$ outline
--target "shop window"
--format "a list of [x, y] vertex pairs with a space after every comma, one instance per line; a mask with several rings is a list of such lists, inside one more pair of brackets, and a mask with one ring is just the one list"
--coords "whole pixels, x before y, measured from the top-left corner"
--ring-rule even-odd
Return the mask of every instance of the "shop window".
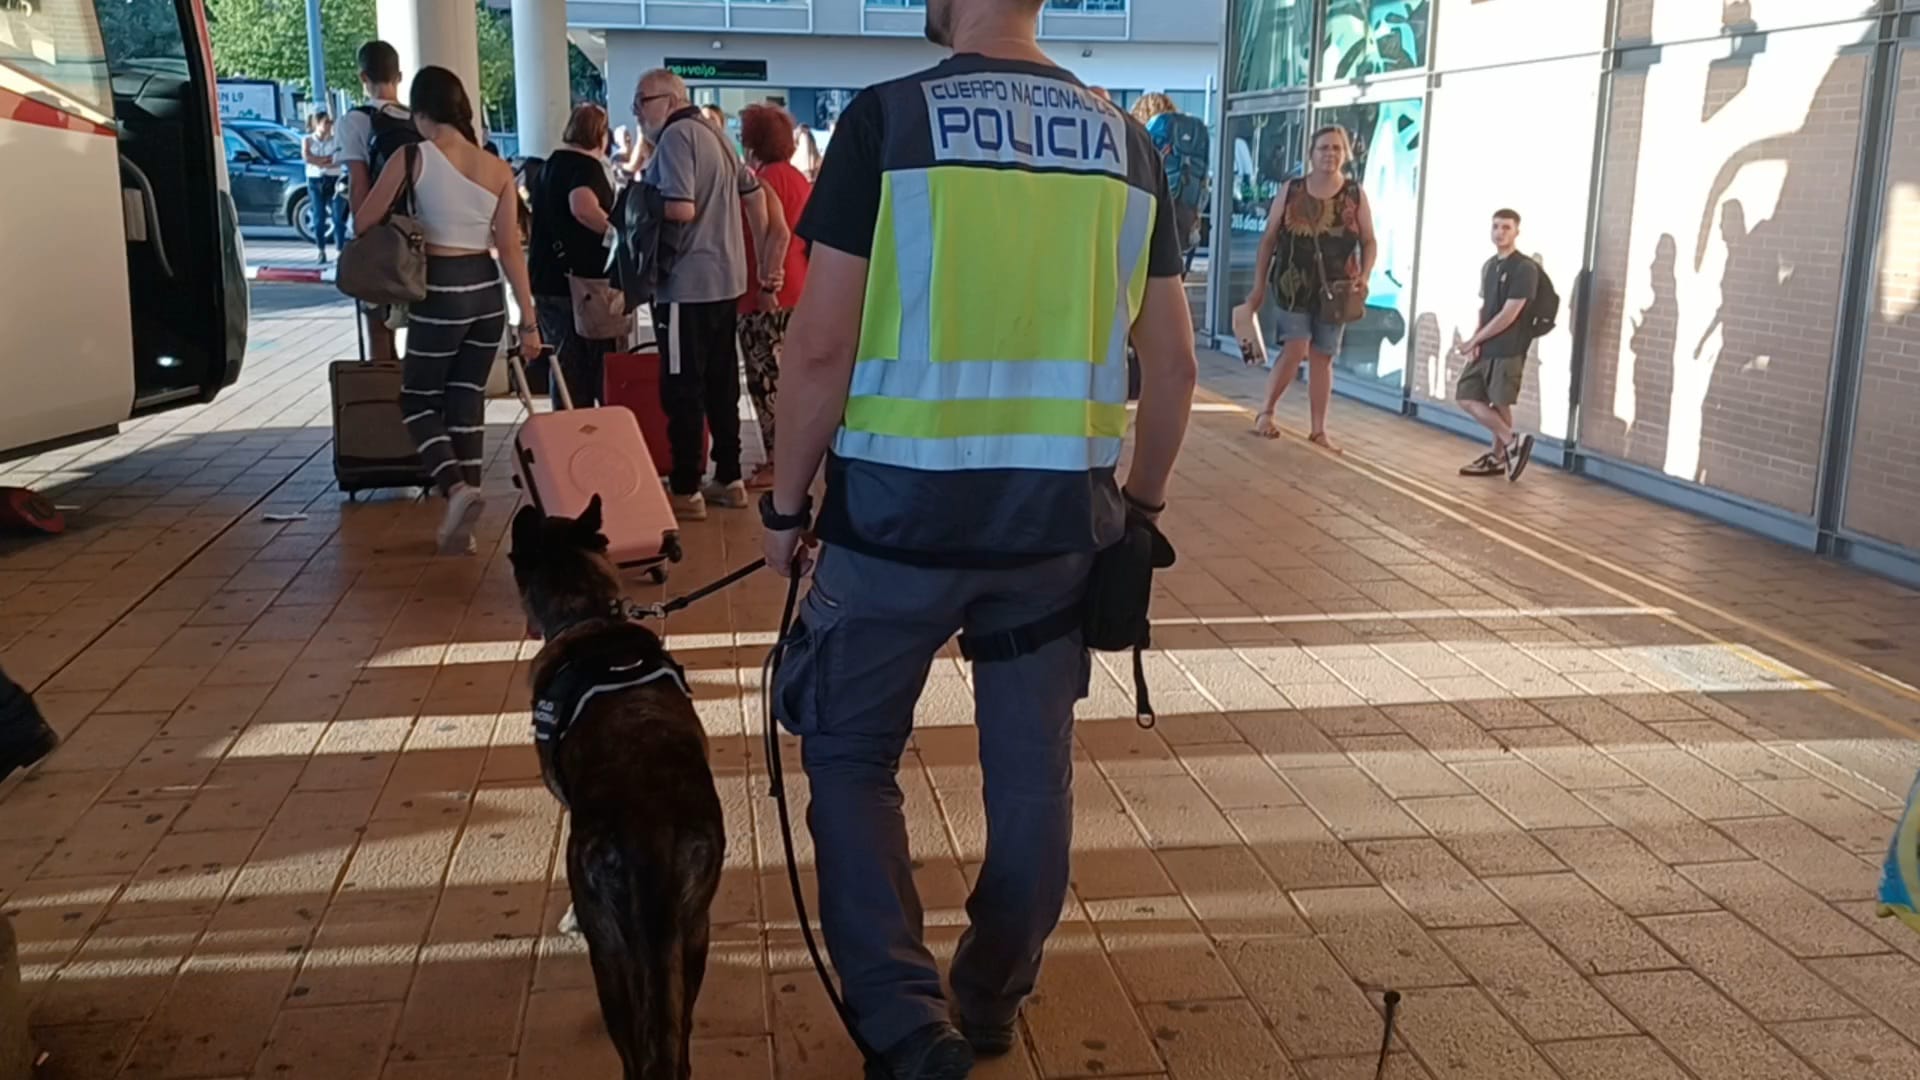
[[1404, 386], [1409, 344], [1411, 286], [1419, 224], [1420, 171], [1424, 108], [1421, 98], [1320, 109], [1316, 114], [1316, 126], [1341, 125], [1351, 134], [1355, 153], [1349, 172], [1365, 190], [1371, 207], [1378, 254], [1368, 285], [1367, 316], [1347, 329], [1344, 346], [1335, 363], [1342, 373], [1395, 390]]
[[1314, 21], [1313, 0], [1235, 0], [1230, 22], [1232, 64], [1228, 84], [1230, 93], [1247, 93], [1306, 85], [1311, 62], [1311, 41]]
[[1319, 77], [1322, 82], [1356, 80], [1427, 67], [1431, 0], [1327, 0]]
[[[1267, 226], [1269, 207], [1288, 179], [1300, 174], [1307, 118], [1303, 108], [1280, 112], [1230, 117], [1226, 122], [1226, 151], [1232, 170], [1227, 229], [1213, 229], [1210, 272], [1221, 276], [1214, 325], [1221, 328], [1230, 326], [1232, 309], [1245, 301], [1252, 287], [1257, 249]], [[1270, 294], [1262, 303], [1263, 319], [1271, 326], [1273, 307]]]

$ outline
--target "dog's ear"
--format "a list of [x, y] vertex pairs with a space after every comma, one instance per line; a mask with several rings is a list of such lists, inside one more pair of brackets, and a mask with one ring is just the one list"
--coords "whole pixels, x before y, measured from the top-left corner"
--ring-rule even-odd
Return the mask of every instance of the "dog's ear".
[[594, 551], [604, 551], [609, 545], [608, 539], [602, 534], [604, 522], [602, 497], [596, 493], [591, 498], [587, 507], [575, 522], [575, 538], [582, 546]]
[[527, 557], [537, 549], [545, 516], [537, 509], [531, 506], [524, 506], [516, 513], [512, 525], [512, 546], [509, 557]]

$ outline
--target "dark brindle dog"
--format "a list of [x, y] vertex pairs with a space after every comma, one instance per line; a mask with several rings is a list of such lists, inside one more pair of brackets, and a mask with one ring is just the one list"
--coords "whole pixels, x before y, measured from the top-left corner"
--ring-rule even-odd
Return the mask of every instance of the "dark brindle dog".
[[707, 741], [678, 667], [653, 632], [627, 618], [617, 571], [607, 556], [598, 497], [578, 520], [550, 517], [524, 507], [513, 522], [511, 564], [526, 612], [547, 643], [533, 665], [536, 737], [546, 784], [571, 812], [568, 869], [576, 918], [589, 946], [605, 1026], [623, 1062], [626, 1080], [683, 1080], [690, 1075], [692, 1016], [709, 953], [709, 910], [720, 878], [725, 844], [723, 813], [709, 766]]

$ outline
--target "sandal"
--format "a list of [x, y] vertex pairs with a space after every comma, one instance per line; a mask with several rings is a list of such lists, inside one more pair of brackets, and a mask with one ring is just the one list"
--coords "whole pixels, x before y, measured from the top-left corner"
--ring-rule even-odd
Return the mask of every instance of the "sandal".
[[1310, 435], [1307, 440], [1312, 444], [1332, 454], [1340, 455], [1344, 453], [1343, 449], [1333, 443], [1324, 431]]
[[1271, 412], [1261, 412], [1256, 415], [1252, 431], [1255, 435], [1270, 439], [1278, 439], [1281, 433], [1275, 423]]

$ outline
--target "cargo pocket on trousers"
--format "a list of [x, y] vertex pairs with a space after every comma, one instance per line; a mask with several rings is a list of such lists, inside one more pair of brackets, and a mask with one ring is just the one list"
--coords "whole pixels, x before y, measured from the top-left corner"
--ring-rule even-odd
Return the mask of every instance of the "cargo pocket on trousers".
[[783, 646], [778, 670], [774, 679], [772, 702], [775, 720], [789, 733], [803, 737], [819, 734], [828, 698], [828, 657], [831, 632], [838, 619], [838, 605], [820, 593], [816, 584], [801, 605], [801, 610]]

